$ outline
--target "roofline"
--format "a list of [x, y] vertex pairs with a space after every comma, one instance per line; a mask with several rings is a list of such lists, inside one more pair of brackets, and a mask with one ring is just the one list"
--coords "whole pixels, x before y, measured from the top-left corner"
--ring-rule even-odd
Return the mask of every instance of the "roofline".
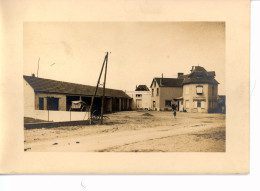
[[[159, 87], [182, 87], [182, 85], [180, 86], [168, 86], [160, 85], [160, 82], [157, 81], [157, 79], [163, 79], [161, 78], [163, 77], [154, 77], [150, 86], [151, 89], [152, 87], [152, 85], [155, 79]], [[171, 79], [182, 80], [183, 82], [183, 79], [175, 78], [163, 78], [164, 79]]]
[[[91, 87], [96, 88], [96, 86], [83, 84], [78, 83], [74, 83], [65, 81], [55, 80], [46, 78], [33, 77], [35, 78], [43, 79], [46, 80], [50, 80], [54, 81], [67, 83], [71, 84], [80, 85], [87, 86]], [[104, 88], [107, 90], [112, 90], [126, 92], [124, 90], [118, 89]], [[33, 78], [32, 76], [23, 75], [23, 77], [32, 77]]]
[[[72, 96], [92, 96], [94, 95], [78, 94], [63, 93], [51, 91], [35, 91], [35, 90], [31, 85], [25, 78], [26, 77], [37, 78], [39, 77], [35, 77], [24, 75], [23, 74], [23, 79], [31, 86], [35, 93], [46, 93], [53, 94], [68, 95], [68, 94]], [[80, 84], [68, 82], [56, 80], [43, 78], [39, 78], [39, 79], [48, 80], [59, 82], [67, 83], [77, 85], [87, 86], [89, 87], [96, 88], [96, 86], [92, 86], [88, 85]], [[106, 90], [115, 91], [120, 91], [124, 93], [125, 93], [126, 96], [116, 96], [119, 98], [126, 98], [131, 99], [131, 97], [127, 95], [125, 91], [116, 89], [105, 88]], [[96, 95], [96, 97], [101, 97], [97, 95]], [[104, 96], [107, 97], [112, 97], [110, 96]], [[101, 89], [103, 88], [99, 88], [97, 89]]]

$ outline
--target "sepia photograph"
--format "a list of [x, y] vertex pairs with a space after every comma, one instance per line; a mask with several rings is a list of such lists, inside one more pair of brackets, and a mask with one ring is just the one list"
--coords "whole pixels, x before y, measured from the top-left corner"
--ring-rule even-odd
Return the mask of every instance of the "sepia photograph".
[[154, 152], [226, 152], [226, 66], [225, 62], [226, 26], [225, 22], [23, 22], [23, 62], [24, 152]]

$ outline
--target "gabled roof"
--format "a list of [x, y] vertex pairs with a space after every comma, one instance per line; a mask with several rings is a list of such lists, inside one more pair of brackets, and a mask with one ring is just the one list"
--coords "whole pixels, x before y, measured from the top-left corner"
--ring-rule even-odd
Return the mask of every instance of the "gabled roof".
[[[73, 95], [92, 96], [95, 92], [96, 87], [92, 86], [85, 85], [54, 80], [35, 77], [30, 76], [26, 76], [24, 75], [23, 77], [30, 85], [34, 90], [35, 92], [48, 93], [66, 94]], [[105, 96], [109, 97], [113, 97], [130, 98], [124, 91], [120, 90], [110, 89], [106, 88], [105, 95]], [[103, 92], [103, 88], [98, 88], [97, 95], [98, 96], [102, 96]]]
[[203, 67], [199, 66], [194, 66], [196, 67], [193, 67], [190, 74], [186, 75], [185, 76], [183, 82], [183, 86], [184, 84], [199, 83], [215, 84], [219, 84], [215, 79], [215, 72], [213, 71], [207, 72]]
[[145, 85], [139, 85], [138, 88], [137, 86], [135, 91], [150, 91], [148, 87]]
[[155, 80], [156, 82], [159, 86], [160, 87], [182, 87], [182, 85], [183, 79], [179, 78], [154, 78], [152, 82], [150, 87], [152, 87], [153, 84]]

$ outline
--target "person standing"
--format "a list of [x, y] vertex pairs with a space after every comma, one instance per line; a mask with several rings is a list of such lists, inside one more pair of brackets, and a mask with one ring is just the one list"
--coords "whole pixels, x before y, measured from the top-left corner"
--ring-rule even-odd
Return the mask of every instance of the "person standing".
[[173, 103], [172, 106], [174, 118], [176, 118], [176, 113], [177, 105]]

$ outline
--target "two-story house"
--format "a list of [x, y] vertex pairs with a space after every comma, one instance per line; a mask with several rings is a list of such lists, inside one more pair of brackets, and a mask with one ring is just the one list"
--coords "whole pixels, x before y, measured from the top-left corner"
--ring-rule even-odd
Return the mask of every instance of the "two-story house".
[[199, 66], [193, 66], [190, 74], [184, 76], [183, 83], [183, 95], [182, 99], [178, 99], [179, 103], [182, 109], [188, 112], [215, 112], [218, 108], [218, 84], [219, 84], [215, 79], [215, 72], [213, 71], [206, 71], [203, 67]]
[[182, 96], [183, 90], [182, 92], [183, 73], [178, 73], [178, 78], [165, 78], [164, 79], [163, 74], [161, 78], [154, 78], [152, 82], [150, 87], [151, 89], [151, 108], [158, 111], [163, 110], [171, 110], [171, 106], [173, 102], [174, 99], [179, 97]]

